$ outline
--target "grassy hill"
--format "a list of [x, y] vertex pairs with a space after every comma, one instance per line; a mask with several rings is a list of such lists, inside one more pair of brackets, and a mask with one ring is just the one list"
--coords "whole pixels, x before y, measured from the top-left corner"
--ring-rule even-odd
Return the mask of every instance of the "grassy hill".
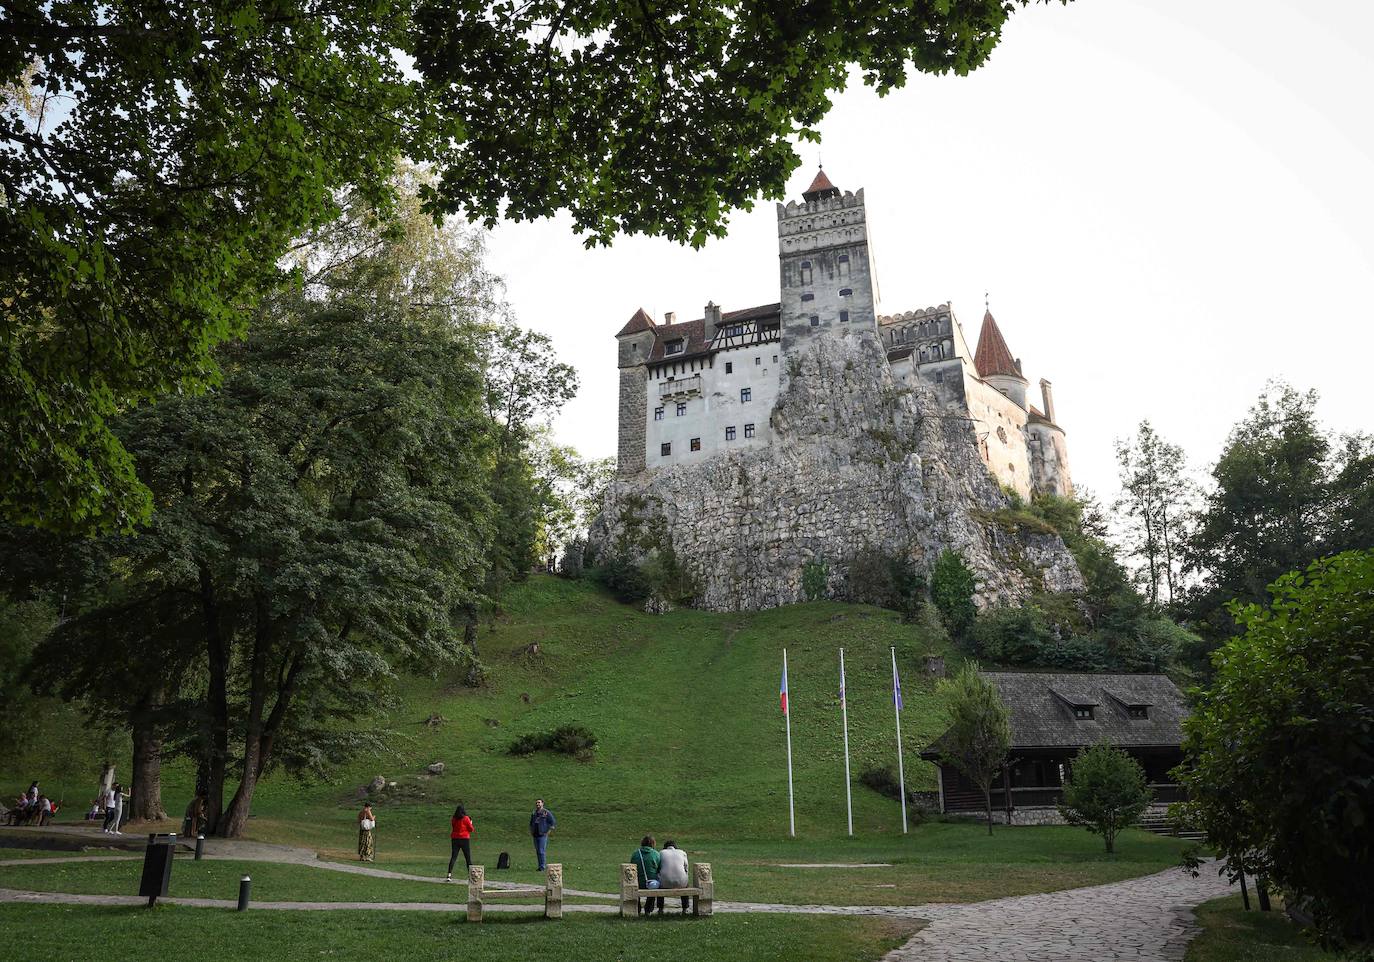
[[[640, 835], [677, 836], [691, 853], [732, 863], [731, 873], [718, 872], [726, 898], [747, 882], [781, 883], [778, 864], [790, 861], [884, 861], [909, 867], [870, 885], [871, 872], [828, 874], [823, 886], [803, 880], [793, 895], [888, 901], [959, 900], [1105, 881], [1159, 868], [1175, 859], [1176, 843], [1140, 834], [1127, 839], [1119, 858], [1103, 859], [1100, 842], [1079, 829], [1003, 830], [992, 844], [973, 826], [926, 824], [903, 839], [897, 803], [857, 783], [866, 766], [896, 764], [889, 647], [896, 646], [904, 691], [903, 736], [909, 788], [934, 789], [934, 769], [915, 756], [943, 727], [932, 680], [921, 671], [927, 652], [957, 658], [937, 631], [899, 623], [896, 614], [870, 607], [821, 602], [741, 615], [680, 611], [656, 617], [620, 604], [589, 583], [536, 576], [505, 598], [505, 615], [479, 638], [480, 655], [492, 670], [489, 686], [472, 691], [445, 677], [409, 677], [399, 681], [400, 708], [368, 721], [392, 746], [386, 757], [359, 759], [325, 781], [300, 780], [278, 773], [260, 785], [248, 834], [256, 838], [311, 846], [347, 858], [354, 840], [357, 789], [379, 773], [400, 785], [397, 797], [378, 806], [378, 863], [427, 873], [440, 872], [447, 855], [447, 819], [456, 801], [464, 802], [477, 824], [477, 860], [493, 864], [496, 850], [512, 851], [519, 869], [529, 868], [526, 822], [534, 797], [543, 797], [560, 820], [551, 856], [568, 864], [570, 885], [605, 888]], [[0, 774], [16, 791], [32, 777], [78, 785], [82, 802], [98, 769], [91, 742], [54, 717], [50, 757], [38, 752]], [[513, 738], [565, 724], [585, 726], [600, 739], [591, 761], [544, 753], [519, 758], [506, 752]], [[789, 651], [798, 840], [788, 840], [784, 723], [777, 703], [782, 647]], [[840, 647], [846, 650], [856, 838], [846, 838], [837, 660]], [[166, 774], [164, 796], [169, 811], [180, 811], [191, 790], [191, 772], [174, 764]], [[428, 779], [423, 768], [434, 760], [446, 763], [444, 775]], [[424, 721], [437, 713], [447, 720], [433, 728]]]

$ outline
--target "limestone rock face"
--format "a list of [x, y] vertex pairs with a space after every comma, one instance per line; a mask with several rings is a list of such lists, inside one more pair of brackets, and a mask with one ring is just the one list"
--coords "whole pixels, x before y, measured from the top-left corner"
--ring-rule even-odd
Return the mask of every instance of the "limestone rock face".
[[801, 579], [809, 564], [824, 565], [829, 593], [842, 596], [850, 560], [866, 547], [906, 557], [925, 572], [946, 547], [958, 550], [979, 578], [978, 604], [1016, 603], [1034, 590], [1079, 591], [1084, 583], [1074, 561], [1059, 536], [1002, 525], [993, 514], [1009, 502], [980, 459], [971, 422], [946, 416], [927, 388], [894, 381], [876, 331], [847, 329], [838, 334], [812, 338], [788, 351], [780, 392], [770, 417], [775, 439], [768, 447], [729, 453], [701, 463], [648, 471], [611, 483], [589, 539], [600, 557], [615, 552], [639, 561], [670, 547], [695, 590], [692, 605], [712, 610], [756, 610], [805, 600]]

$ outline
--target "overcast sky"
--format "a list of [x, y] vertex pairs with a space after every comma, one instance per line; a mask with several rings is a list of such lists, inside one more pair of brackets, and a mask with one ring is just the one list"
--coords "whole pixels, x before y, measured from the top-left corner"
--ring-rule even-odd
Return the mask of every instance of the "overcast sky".
[[[1033, 387], [1041, 376], [1054, 382], [1058, 419], [1067, 432], [1074, 479], [1108, 501], [1117, 490], [1113, 443], [1146, 417], [1203, 469], [1270, 377], [1321, 390], [1325, 422], [1343, 431], [1368, 428], [1374, 284], [1374, 1], [1355, 0], [1083, 0], [1068, 6], [1035, 6], [1014, 16], [989, 64], [966, 78], [913, 75], [905, 89], [880, 99], [859, 84], [835, 97], [819, 150], [830, 178], [842, 189], [864, 188], [884, 314], [951, 301], [971, 343], [977, 336], [987, 290], [994, 314]], [[771, 200], [732, 218], [729, 236], [698, 251], [655, 239], [623, 238], [611, 248], [585, 251], [565, 219], [498, 227], [491, 239], [491, 260], [523, 325], [546, 332], [581, 375], [581, 393], [555, 424], [556, 437], [592, 457], [616, 453], [615, 333], [637, 308], [695, 319], [709, 299], [730, 310], [778, 300], [776, 218]], [[814, 175], [818, 149], [809, 144], [787, 194], [796, 200]]]

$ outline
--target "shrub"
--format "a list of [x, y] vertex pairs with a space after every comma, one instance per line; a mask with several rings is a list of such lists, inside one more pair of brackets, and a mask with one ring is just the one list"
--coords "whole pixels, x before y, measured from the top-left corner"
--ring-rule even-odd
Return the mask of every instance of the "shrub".
[[967, 566], [959, 553], [951, 549], [944, 549], [932, 567], [930, 578], [930, 596], [951, 636], [958, 640], [963, 640], [972, 626], [977, 612], [973, 599], [976, 588], [976, 580], [973, 573]]
[[804, 566], [802, 576], [802, 588], [805, 596], [809, 602], [826, 598], [828, 585], [828, 567], [822, 562], [810, 562]]
[[846, 583], [846, 594], [849, 601], [856, 603], [865, 603], [900, 612], [904, 622], [913, 622], [920, 607], [925, 587], [924, 580], [907, 558], [880, 549], [866, 546], [855, 554], [850, 563]]
[[578, 579], [582, 577], [587, 545], [586, 539], [580, 537], [575, 537], [566, 544], [559, 563], [558, 571], [561, 576], [571, 579]]
[[583, 761], [591, 760], [597, 743], [597, 737], [589, 730], [579, 725], [564, 725], [550, 731], [520, 735], [508, 747], [508, 754], [520, 756], [528, 756], [540, 751], [569, 755]]
[[1071, 824], [1083, 826], [1104, 838], [1107, 853], [1113, 852], [1115, 839], [1121, 830], [1135, 823], [1148, 805], [1151, 798], [1143, 769], [1129, 754], [1106, 743], [1100, 743], [1081, 751], [1074, 761], [1063, 787], [1063, 802], [1059, 810]]
[[671, 542], [654, 550], [639, 567], [651, 595], [674, 604], [688, 604], [697, 592], [696, 584], [684, 567], [679, 562]]
[[1184, 807], [1187, 817], [1201, 826], [1230, 871], [1265, 877], [1311, 911], [1318, 931], [1328, 943], [1374, 938], [1374, 900], [1369, 899], [1369, 879], [1374, 866], [1374, 805], [1370, 789], [1374, 766], [1374, 550], [1340, 554], [1278, 579], [1270, 588], [1270, 605], [1232, 605], [1231, 613], [1244, 633], [1216, 653], [1214, 679], [1206, 690], [1194, 691], [1195, 709], [1185, 722], [1185, 761], [1178, 771], [1190, 800]]
[[955, 675], [940, 681], [937, 687], [950, 725], [942, 739], [941, 761], [953, 765], [983, 792], [989, 835], [992, 831], [990, 790], [993, 782], [1006, 765], [1011, 736], [1008, 711], [996, 687], [981, 675], [976, 663], [969, 662]]
[[610, 591], [619, 602], [631, 604], [642, 602], [651, 594], [652, 588], [648, 580], [638, 566], [623, 555], [615, 554], [607, 557], [596, 570], [596, 579]]
[[1042, 664], [1047, 649], [1055, 640], [1039, 609], [1033, 606], [1020, 607], [999, 607], [986, 610], [977, 616], [969, 634], [971, 645], [978, 657], [1000, 665], [1029, 666]]

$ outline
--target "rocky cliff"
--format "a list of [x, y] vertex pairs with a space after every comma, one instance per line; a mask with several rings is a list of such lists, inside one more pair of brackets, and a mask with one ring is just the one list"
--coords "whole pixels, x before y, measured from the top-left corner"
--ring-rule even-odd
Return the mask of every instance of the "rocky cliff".
[[671, 467], [612, 482], [591, 532], [591, 547], [600, 555], [617, 552], [640, 562], [670, 550], [693, 589], [692, 605], [713, 610], [753, 610], [805, 600], [801, 581], [808, 565], [823, 565], [831, 593], [842, 595], [850, 561], [865, 548], [908, 557], [924, 572], [946, 546], [960, 551], [979, 579], [979, 604], [1014, 603], [1034, 590], [1069, 591], [1082, 589], [1081, 574], [1059, 536], [1000, 523], [997, 513], [1009, 503], [981, 461], [970, 421], [947, 416], [927, 389], [895, 381], [876, 331], [846, 331], [817, 338], [788, 351], [779, 396], [770, 417], [776, 440], [768, 447], [730, 453], [699, 464]]

